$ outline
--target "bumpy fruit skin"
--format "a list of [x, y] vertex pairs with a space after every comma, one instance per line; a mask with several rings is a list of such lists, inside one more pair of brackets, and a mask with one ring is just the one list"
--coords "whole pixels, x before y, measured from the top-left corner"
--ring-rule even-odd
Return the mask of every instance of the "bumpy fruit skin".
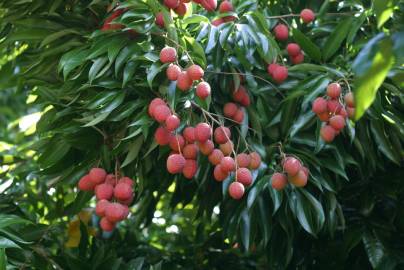
[[207, 98], [210, 94], [211, 93], [211, 89], [210, 85], [206, 82], [201, 82], [197, 85], [196, 90], [196, 95], [203, 100]]
[[239, 124], [241, 124], [243, 122], [244, 118], [244, 111], [242, 109], [238, 109], [236, 113], [233, 118], [233, 120]]
[[236, 156], [236, 162], [238, 166], [238, 167], [243, 168], [248, 168], [250, 164], [251, 160], [251, 159], [250, 155], [243, 153], [241, 153]]
[[236, 172], [236, 177], [237, 181], [241, 183], [245, 186], [247, 186], [251, 185], [252, 181], [252, 176], [250, 170], [246, 168], [238, 168]]
[[214, 145], [212, 141], [210, 140], [208, 140], [204, 142], [200, 142], [199, 145], [200, 152], [204, 155], [210, 155], [214, 149]]
[[341, 87], [339, 83], [332, 83], [327, 86], [327, 94], [330, 98], [335, 99], [339, 97], [341, 93]]
[[327, 109], [330, 113], [334, 113], [338, 114], [340, 111], [342, 107], [342, 106], [339, 102], [338, 100], [334, 99], [332, 100], [328, 100], [327, 103]]
[[329, 120], [330, 116], [329, 112], [327, 111], [323, 113], [317, 115], [322, 122], [327, 122]]
[[175, 9], [180, 4], [180, 0], [164, 0], [164, 4], [167, 8], [171, 9]]
[[169, 173], [174, 174], [182, 172], [183, 169], [185, 165], [186, 160], [185, 159], [182, 155], [178, 154], [172, 154], [174, 155], [170, 155], [167, 160], [167, 169]]
[[171, 112], [168, 106], [164, 105], [158, 105], [153, 111], [153, 115], [155, 120], [160, 123], [164, 123], [166, 120], [171, 114]]
[[132, 196], [126, 200], [118, 200], [119, 203], [123, 205], [128, 206], [132, 203], [134, 198], [134, 194], [132, 194]]
[[100, 221], [100, 226], [102, 230], [106, 232], [110, 232], [114, 230], [116, 225], [114, 225], [116, 224], [110, 221], [105, 217], [103, 217]]
[[240, 85], [238, 89], [235, 91], [234, 91], [232, 96], [234, 101], [239, 102], [237, 103], [241, 103], [245, 95], [247, 95], [247, 92], [245, 88], [241, 85]]
[[214, 132], [214, 139], [217, 144], [223, 144], [227, 142], [231, 137], [231, 132], [229, 128], [228, 127], [220, 126], [216, 128]]
[[299, 171], [296, 175], [289, 178], [289, 180], [294, 186], [299, 187], [304, 187], [307, 183], [308, 177], [304, 171], [303, 170], [299, 170]]
[[291, 58], [292, 63], [296, 65], [301, 63], [304, 62], [304, 57], [303, 53], [301, 53], [297, 55], [292, 57]]
[[160, 98], [154, 98], [150, 103], [148, 108], [148, 112], [150, 116], [154, 118], [154, 111], [157, 106], [162, 105], [166, 105], [165, 101]]
[[344, 119], [348, 117], [348, 114], [345, 108], [343, 106], [338, 114], [339, 115], [343, 117]]
[[195, 128], [193, 127], [186, 127], [183, 132], [184, 139], [189, 143], [194, 143], [195, 141]]
[[218, 26], [219, 26], [224, 23], [226, 22], [221, 18], [219, 18], [214, 20], [211, 22], [212, 25], [217, 27]]
[[177, 53], [175, 48], [171, 47], [166, 47], [162, 49], [160, 53], [160, 61], [163, 63], [172, 63], [176, 61], [177, 57]]
[[114, 174], [108, 174], [105, 179], [105, 183], [114, 186], [117, 184], [117, 180]]
[[105, 212], [106, 208], [110, 202], [108, 200], [102, 199], [104, 200], [99, 200], [96, 205], [95, 211], [96, 215], [100, 217], [104, 217], [105, 216]]
[[122, 177], [121, 180], [120, 178], [118, 183], [124, 183], [132, 187], [134, 186], [134, 182], [131, 178], [127, 177]]
[[230, 102], [225, 104], [223, 109], [224, 115], [228, 118], [233, 118], [237, 112], [238, 110], [238, 106], [234, 103]]
[[290, 57], [291, 55], [291, 57], [299, 55], [301, 53], [301, 49], [299, 45], [295, 43], [289, 43], [287, 46], [287, 51]]
[[228, 176], [228, 173], [224, 172], [222, 169], [220, 164], [219, 164], [215, 166], [214, 171], [214, 179], [219, 182], [220, 182], [224, 181]]
[[163, 127], [160, 127], [156, 129], [154, 136], [154, 138], [158, 145], [163, 146], [168, 144], [170, 140], [173, 135]]
[[219, 12], [222, 13], [230, 12], [234, 10], [233, 7], [232, 3], [229, 1], [226, 0], [222, 2], [219, 6]]
[[229, 195], [234, 199], [238, 200], [242, 198], [244, 194], [245, 190], [243, 184], [242, 184], [238, 182], [234, 182], [229, 185]]
[[274, 173], [272, 177], [271, 178], [271, 186], [276, 190], [280, 190], [284, 189], [287, 184], [287, 178], [285, 174], [281, 173]]
[[256, 152], [253, 152], [248, 155], [250, 155], [250, 159], [251, 159], [249, 167], [251, 170], [255, 170], [259, 168], [261, 164], [261, 159], [260, 155]]
[[236, 164], [233, 158], [232, 158], [228, 156], [222, 158], [220, 165], [223, 172], [228, 173], [235, 170], [236, 168]]
[[307, 167], [303, 166], [302, 166], [301, 170], [302, 170], [308, 178], [309, 175], [309, 169]]
[[330, 126], [334, 128], [336, 130], [340, 130], [344, 128], [345, 126], [345, 120], [343, 116], [339, 115], [334, 115], [336, 116], [332, 116], [329, 121]]
[[181, 2], [180, 3], [177, 7], [177, 8], [174, 9], [175, 13], [180, 17], [182, 17], [186, 14], [187, 10], [187, 7], [185, 3]]
[[317, 114], [321, 114], [327, 111], [327, 102], [324, 98], [320, 97], [319, 97], [315, 99], [312, 105], [312, 111]]
[[269, 64], [267, 68], [267, 71], [270, 76], [273, 77], [273, 72], [274, 74], [275, 69], [277, 69], [279, 65], [275, 63], [271, 63], [273, 64]]
[[278, 83], [281, 83], [287, 79], [288, 75], [288, 69], [284, 66], [279, 66], [274, 70], [272, 78]]
[[199, 150], [197, 145], [195, 144], [188, 144], [183, 148], [182, 152], [185, 159], [194, 159], [194, 161], [197, 157], [198, 152]]
[[176, 130], [179, 126], [180, 124], [180, 120], [178, 116], [174, 115], [171, 115], [166, 119], [165, 124], [166, 128], [168, 131], [172, 131]]
[[224, 156], [221, 150], [218, 149], [214, 149], [211, 153], [208, 158], [210, 163], [213, 165], [216, 165], [220, 164], [220, 163]]
[[280, 41], [284, 41], [288, 39], [288, 34], [289, 34], [287, 26], [283, 24], [279, 24], [274, 28], [275, 38]]
[[284, 160], [283, 164], [283, 168], [286, 173], [290, 176], [293, 176], [297, 174], [301, 168], [302, 166], [300, 161], [293, 157], [288, 157]]
[[184, 137], [178, 134], [176, 135], [175, 135], [170, 138], [169, 145], [172, 150], [178, 152], [180, 152], [180, 149], [184, 149], [183, 148], [185, 144], [185, 142]]
[[336, 132], [334, 128], [328, 125], [324, 125], [320, 130], [320, 135], [323, 140], [328, 143], [332, 142], [334, 139], [336, 135]]
[[164, 28], [165, 26], [164, 17], [162, 12], [160, 12], [156, 14], [156, 18], [155, 20], [156, 26], [157, 24], [160, 28]]
[[120, 203], [109, 203], [106, 208], [105, 211], [105, 216], [110, 222], [115, 223], [124, 219], [126, 214], [125, 209]]
[[202, 0], [201, 3], [202, 6], [208, 11], [214, 11], [217, 7], [217, 0]]
[[204, 70], [198, 65], [194, 64], [189, 67], [188, 67], [187, 71], [186, 71], [188, 75], [191, 80], [196, 81], [201, 80], [204, 75]]
[[124, 201], [130, 199], [133, 193], [132, 188], [131, 186], [125, 183], [119, 183], [115, 186], [114, 191], [114, 197], [119, 200], [123, 200]]
[[112, 198], [114, 190], [114, 187], [111, 185], [103, 183], [96, 186], [95, 191], [96, 198], [99, 200], [106, 199], [104, 200], [109, 200]]
[[94, 190], [95, 186], [95, 183], [90, 179], [89, 175], [85, 175], [79, 180], [78, 184], [78, 188], [83, 191], [90, 191]]
[[250, 98], [248, 94], [246, 94], [241, 101], [240, 104], [245, 107], [248, 107], [250, 104], [251, 103]]
[[300, 16], [303, 21], [303, 22], [308, 23], [312, 22], [315, 18], [315, 16], [314, 12], [310, 9], [303, 9], [300, 14]]
[[105, 170], [101, 168], [92, 168], [88, 174], [90, 181], [96, 185], [103, 183], [107, 174]]
[[232, 153], [233, 149], [234, 146], [232, 141], [231, 140], [225, 143], [226, 144], [221, 144], [219, 147], [222, 152], [224, 156], [228, 156]]
[[191, 179], [196, 175], [198, 167], [197, 164], [198, 163], [194, 160], [189, 159], [188, 161], [187, 159], [185, 165], [183, 169], [183, 174], [185, 178], [190, 179]]
[[178, 75], [181, 73], [181, 69], [178, 65], [172, 64], [170, 64], [167, 69], [166, 71], [166, 75], [168, 79], [172, 81], [176, 81], [178, 79]]
[[212, 134], [212, 129], [210, 125], [206, 123], [200, 123], [196, 125], [195, 130], [195, 139], [200, 142], [204, 142], [211, 138]]
[[345, 102], [348, 107], [353, 107], [355, 106], [354, 97], [353, 93], [352, 92], [348, 92], [350, 93], [347, 93], [344, 97]]
[[178, 89], [179, 89], [184, 92], [189, 90], [192, 86], [192, 82], [193, 83], [191, 79], [186, 71], [182, 71], [178, 76], [177, 81], [177, 85]]

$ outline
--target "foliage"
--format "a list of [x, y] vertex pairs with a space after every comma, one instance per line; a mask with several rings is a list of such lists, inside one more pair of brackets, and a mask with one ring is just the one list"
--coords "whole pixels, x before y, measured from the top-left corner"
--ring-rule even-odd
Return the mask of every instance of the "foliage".
[[[402, 176], [404, 126], [403, 105], [403, 4], [395, 1], [324, 1], [320, 7], [317, 1], [233, 1], [239, 20], [214, 27], [208, 22], [216, 16], [194, 5], [185, 17], [171, 20], [166, 9], [156, 0], [126, 0], [118, 7], [129, 10], [114, 21], [125, 25], [124, 30], [100, 31], [102, 24], [112, 10], [109, 1], [17, 1], [5, 0], [0, 3], [0, 49], [2, 53], [0, 84], [1, 123], [12, 123], [0, 127], [1, 182], [3, 189], [0, 198], [0, 268], [71, 269], [222, 269], [223, 265], [233, 269], [338, 268], [361, 269], [365, 268], [388, 269], [403, 267], [404, 195]], [[152, 142], [156, 126], [147, 114], [147, 105], [155, 96], [165, 96], [175, 111], [191, 125], [202, 119], [201, 111], [184, 105], [194, 95], [192, 91], [186, 94], [176, 91], [176, 84], [165, 79], [165, 66], [158, 61], [159, 51], [166, 45], [177, 47], [184, 67], [189, 63], [188, 56], [207, 71], [205, 78], [212, 87], [212, 98], [206, 101], [195, 99], [198, 106], [221, 115], [223, 104], [230, 100], [232, 84], [240, 85], [239, 73], [245, 74], [246, 84], [253, 101], [240, 128], [232, 125], [240, 149], [252, 148], [263, 156], [264, 165], [254, 175], [254, 182], [242, 201], [232, 201], [227, 194], [228, 178], [223, 184], [213, 181], [211, 165], [202, 157], [197, 177], [192, 181], [168, 174], [164, 168], [168, 150]], [[89, 208], [95, 206], [91, 195], [76, 190], [76, 183], [85, 172], [98, 163], [111, 172], [117, 165], [123, 173], [136, 179], [136, 196], [130, 219], [112, 233], [94, 232], [98, 221]], [[338, 79], [354, 91], [358, 106], [356, 122], [349, 122], [349, 128], [331, 144], [325, 144], [319, 137], [320, 124], [310, 109], [311, 102], [323, 93], [328, 83]], [[289, 67], [289, 79], [281, 85], [273, 84], [266, 72], [266, 66], [283, 53], [284, 44], [278, 44], [270, 31], [280, 20], [268, 17], [299, 12], [308, 6], [317, 12], [315, 25], [303, 25], [296, 16], [285, 18], [293, 27], [291, 39], [300, 44], [306, 55], [305, 63]], [[277, 149], [280, 143], [286, 153], [296, 154], [310, 169], [309, 185], [303, 189], [288, 186], [283, 192], [272, 189], [269, 180], [280, 158]], [[25, 115], [42, 116], [32, 128], [20, 129]], [[166, 28], [161, 30], [154, 23], [156, 13], [164, 9]]]

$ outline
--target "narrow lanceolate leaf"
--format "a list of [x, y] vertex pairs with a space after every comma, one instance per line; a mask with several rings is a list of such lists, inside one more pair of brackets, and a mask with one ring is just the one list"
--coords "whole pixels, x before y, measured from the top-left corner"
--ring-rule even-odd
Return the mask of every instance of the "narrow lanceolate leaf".
[[294, 28], [292, 32], [293, 32], [293, 37], [307, 55], [308, 55], [314, 60], [318, 62], [321, 61], [321, 53], [320, 48], [307, 37], [299, 30], [295, 28]]
[[379, 265], [382, 261], [385, 254], [384, 248], [382, 243], [380, 241], [374, 234], [374, 233], [367, 231], [369, 232], [365, 232], [362, 238], [363, 243], [368, 256], [370, 262], [374, 269], [377, 269]]
[[337, 52], [341, 45], [343, 41], [347, 36], [352, 26], [353, 18], [349, 17], [341, 22], [337, 26], [332, 33], [328, 38], [324, 46], [323, 52], [323, 56], [324, 60], [328, 60], [331, 57]]
[[7, 263], [7, 259], [6, 255], [5, 250], [6, 249], [2, 248], [0, 250], [0, 270], [6, 270]]
[[394, 8], [396, 0], [374, 0], [374, 9], [378, 23], [377, 24], [378, 28], [382, 27], [386, 21], [390, 18], [393, 13]]
[[355, 97], [356, 103], [355, 120], [360, 119], [364, 113], [370, 106], [373, 102], [375, 98], [377, 91], [385, 79], [388, 73], [394, 62], [394, 56], [392, 50], [392, 43], [390, 39], [385, 39], [378, 44], [378, 50], [376, 54], [373, 59], [372, 65], [363, 75], [356, 78], [355, 83]]

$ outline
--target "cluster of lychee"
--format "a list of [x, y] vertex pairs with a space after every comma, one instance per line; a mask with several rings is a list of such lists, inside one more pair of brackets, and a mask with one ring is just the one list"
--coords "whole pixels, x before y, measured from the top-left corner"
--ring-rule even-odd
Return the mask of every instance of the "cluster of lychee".
[[[223, 0], [219, 6], [219, 13], [221, 14], [227, 13], [235, 11], [231, 2], [227, 0]], [[224, 16], [222, 15], [222, 16], [216, 19], [211, 22], [213, 26], [218, 26], [224, 23], [234, 21], [237, 19], [235, 16], [230, 15]]]
[[319, 97], [315, 99], [312, 105], [312, 110], [318, 117], [321, 121], [326, 123], [320, 128], [320, 135], [323, 140], [328, 143], [333, 141], [336, 137], [346, 125], [346, 121], [347, 117], [351, 118], [354, 116], [355, 108], [354, 97], [351, 91], [344, 95], [345, 104], [341, 101], [342, 97], [341, 92], [341, 87], [339, 83], [334, 82], [327, 86], [326, 97]]
[[[281, 83], [287, 79], [288, 75], [288, 69], [284, 66], [276, 63], [272, 63], [268, 65], [267, 70], [268, 74], [272, 77], [275, 82]], [[291, 62], [296, 65], [302, 63], [304, 60], [304, 55], [299, 45], [295, 43], [289, 43], [286, 48], [288, 54]], [[280, 23], [274, 27], [274, 32], [275, 38], [279, 41], [287, 41], [289, 37], [289, 31], [288, 27], [284, 24]], [[300, 17], [304, 23], [310, 23], [315, 19], [315, 15], [313, 11], [309, 9], [305, 9], [300, 12]]]
[[163, 63], [170, 63], [166, 71], [166, 75], [169, 80], [177, 82], [177, 88], [184, 92], [188, 91], [193, 87], [194, 82], [198, 82], [196, 86], [196, 95], [203, 100], [207, 98], [210, 94], [211, 90], [209, 83], [203, 81], [204, 71], [199, 65], [193, 64], [189, 66], [186, 70], [182, 70], [182, 68], [177, 64], [174, 63], [177, 62], [177, 52], [175, 48], [167, 46], [161, 50], [160, 55], [160, 61]]
[[134, 196], [133, 187], [134, 181], [128, 177], [123, 177], [119, 179], [113, 174], [108, 174], [103, 168], [92, 168], [87, 175], [83, 176], [78, 183], [78, 188], [83, 191], [95, 191], [97, 202], [95, 212], [101, 219], [100, 224], [101, 229], [108, 232], [112, 231], [115, 227], [117, 223], [127, 218], [129, 214], [129, 210], [128, 206], [132, 203]]
[[226, 103], [223, 108], [223, 112], [224, 116], [238, 123], [242, 123], [244, 119], [244, 112], [242, 108], [244, 107], [248, 107], [251, 103], [250, 98], [246, 89], [244, 86], [240, 85], [238, 89], [234, 91], [232, 96], [233, 100], [237, 103], [230, 102]]
[[306, 186], [308, 179], [309, 175], [309, 171], [307, 167], [303, 166], [301, 162], [296, 158], [292, 156], [286, 156], [282, 161], [282, 166], [283, 172], [276, 172], [272, 175], [271, 180], [271, 186], [277, 190], [281, 190], [285, 188], [288, 182], [297, 187], [302, 187]]

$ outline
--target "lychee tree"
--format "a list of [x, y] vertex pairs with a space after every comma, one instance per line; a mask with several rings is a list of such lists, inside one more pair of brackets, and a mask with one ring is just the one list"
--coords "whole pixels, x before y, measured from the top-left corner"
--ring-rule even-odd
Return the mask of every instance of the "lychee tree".
[[[21, 147], [0, 147], [3, 166], [0, 171], [0, 181], [7, 184], [1, 196], [2, 217], [0, 221], [0, 270], [9, 267], [43, 269], [174, 269], [222, 269], [224, 265], [238, 269], [265, 269], [345, 267], [391, 269], [403, 266], [403, 186], [400, 182], [403, 174], [403, 53], [402, 4], [397, 1], [294, 1], [137, 0], [127, 1], [5, 1], [0, 2], [1, 50], [6, 57], [0, 62], [1, 86], [8, 101], [14, 92], [28, 98], [27, 107], [41, 116], [34, 133], [16, 133], [3, 126], [4, 142]], [[15, 114], [7, 113], [4, 117], [8, 122], [27, 112], [19, 97], [15, 103], [5, 103]]]

